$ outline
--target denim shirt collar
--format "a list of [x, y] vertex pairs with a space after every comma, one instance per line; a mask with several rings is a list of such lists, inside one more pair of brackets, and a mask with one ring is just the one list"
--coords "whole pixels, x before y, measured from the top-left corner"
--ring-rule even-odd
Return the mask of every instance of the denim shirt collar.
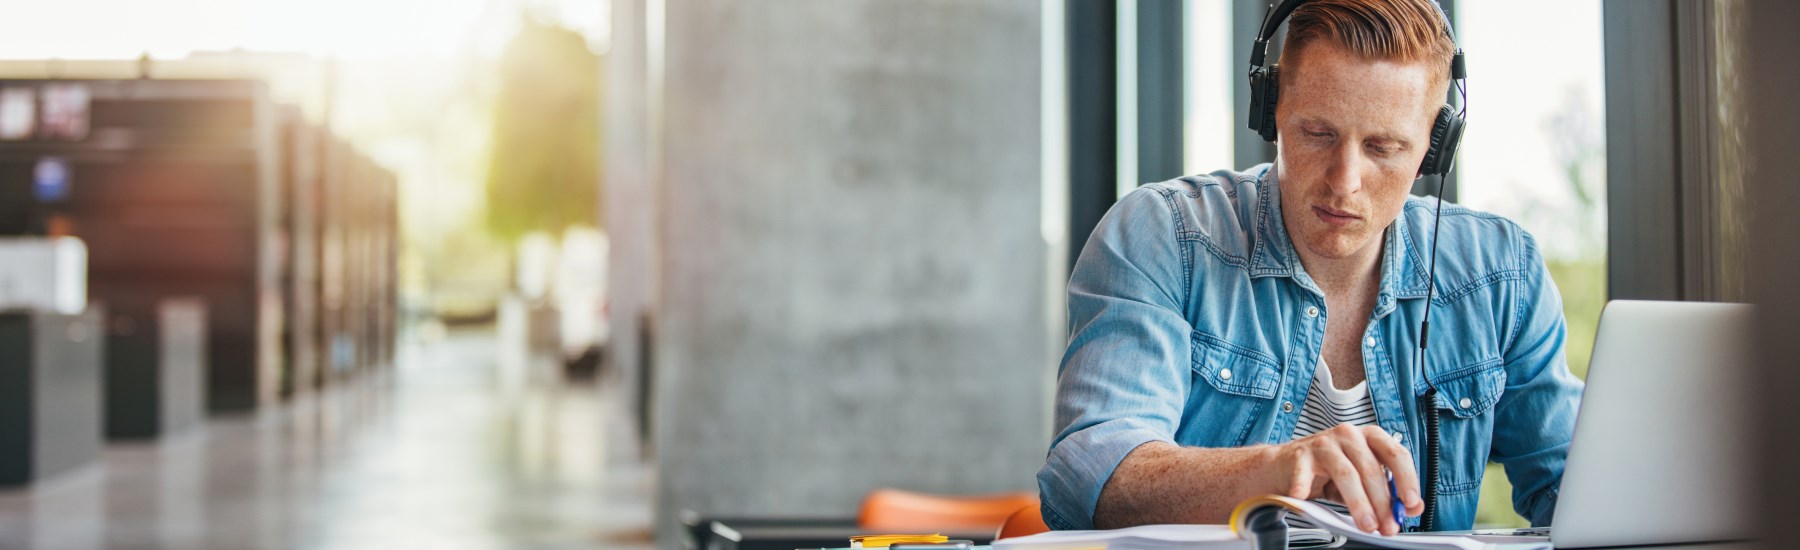
[[[1414, 236], [1405, 208], [1384, 233], [1381, 286], [1374, 315], [1378, 317], [1392, 311], [1395, 299], [1425, 298], [1430, 283], [1424, 256], [1428, 251], [1428, 235]], [[1304, 273], [1282, 217], [1278, 175], [1272, 164], [1264, 166], [1257, 183], [1258, 213], [1250, 264], [1252, 278], [1273, 276], [1301, 278]], [[1305, 283], [1311, 287], [1310, 277], [1304, 277]]]

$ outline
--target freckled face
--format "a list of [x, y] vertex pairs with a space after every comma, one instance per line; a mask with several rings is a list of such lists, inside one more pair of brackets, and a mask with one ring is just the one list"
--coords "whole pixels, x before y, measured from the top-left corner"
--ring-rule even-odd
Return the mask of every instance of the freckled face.
[[1366, 59], [1327, 41], [1316, 41], [1293, 53], [1281, 72], [1281, 88], [1276, 120], [1282, 210], [1285, 224], [1295, 244], [1323, 258], [1341, 259], [1369, 249], [1401, 211], [1429, 144], [1429, 132], [1444, 94], [1444, 84], [1434, 85], [1430, 66], [1423, 64]]

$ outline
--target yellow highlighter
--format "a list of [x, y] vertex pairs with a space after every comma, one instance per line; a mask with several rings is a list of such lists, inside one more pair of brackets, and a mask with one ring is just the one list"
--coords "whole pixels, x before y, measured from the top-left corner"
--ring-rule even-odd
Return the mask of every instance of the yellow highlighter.
[[895, 544], [924, 543], [940, 543], [947, 542], [949, 538], [941, 534], [917, 535], [893, 534], [895, 535], [870, 535], [854, 536], [849, 539], [851, 548], [887, 548]]

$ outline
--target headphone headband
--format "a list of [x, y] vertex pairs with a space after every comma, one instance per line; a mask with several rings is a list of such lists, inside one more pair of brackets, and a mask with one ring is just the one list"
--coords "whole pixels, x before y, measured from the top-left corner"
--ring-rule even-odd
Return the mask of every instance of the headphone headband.
[[[1278, 4], [1272, 5], [1266, 13], [1251, 52], [1250, 65], [1253, 69], [1265, 66], [1267, 48], [1277, 30], [1299, 6], [1309, 0], [1283, 0]], [[1453, 55], [1451, 65], [1451, 79], [1462, 80], [1466, 78], [1466, 71], [1463, 60], [1463, 51], [1458, 46]], [[1443, 21], [1446, 34], [1455, 45], [1456, 41], [1454, 27], [1447, 14], [1436, 0], [1429, 2]]]

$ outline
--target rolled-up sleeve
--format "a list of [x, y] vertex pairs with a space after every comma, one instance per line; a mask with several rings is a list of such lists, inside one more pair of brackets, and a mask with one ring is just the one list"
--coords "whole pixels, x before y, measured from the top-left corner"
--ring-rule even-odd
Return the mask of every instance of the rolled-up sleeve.
[[1527, 275], [1521, 280], [1514, 308], [1515, 332], [1504, 354], [1508, 383], [1497, 406], [1491, 459], [1503, 465], [1512, 484], [1514, 509], [1536, 526], [1548, 525], [1552, 519], [1583, 384], [1569, 370], [1564, 352], [1567, 331], [1560, 295], [1531, 236], [1521, 233], [1523, 245], [1520, 261]]
[[1058, 429], [1038, 477], [1045, 521], [1052, 529], [1091, 529], [1099, 495], [1119, 463], [1136, 448], [1150, 441], [1172, 441], [1190, 386], [1190, 326], [1182, 312], [1191, 286], [1190, 259], [1178, 238], [1174, 212], [1162, 190], [1141, 187], [1120, 200], [1098, 224], [1081, 253], [1070, 278], [1068, 293], [1070, 340], [1058, 370], [1055, 423]]

